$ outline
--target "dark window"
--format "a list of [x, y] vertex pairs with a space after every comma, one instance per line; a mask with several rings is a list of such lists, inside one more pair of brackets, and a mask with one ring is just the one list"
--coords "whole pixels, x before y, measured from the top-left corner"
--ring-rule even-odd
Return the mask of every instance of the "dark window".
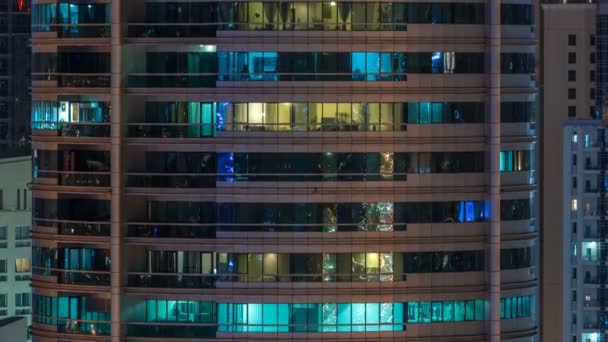
[[590, 106], [590, 113], [589, 111], [590, 117], [594, 118], [596, 113], [595, 114], [596, 110], [596, 107], [594, 106]]
[[576, 62], [576, 53], [574, 52], [569, 52], [568, 55], [568, 63], [571, 64], [575, 64]]
[[595, 70], [590, 70], [589, 75], [590, 81], [594, 82], [596, 78], [596, 75]]
[[532, 251], [530, 247], [525, 248], [503, 249], [501, 251], [501, 269], [504, 270], [524, 268], [531, 267], [535, 265], [534, 260], [532, 255]]
[[577, 188], [577, 179], [576, 177], [572, 177], [572, 188], [575, 189]]
[[589, 96], [591, 100], [594, 100], [595, 98], [596, 93], [596, 89], [594, 88], [590, 88]]
[[404, 253], [403, 256], [404, 273], [428, 273], [451, 272], [465, 272], [480, 271], [484, 269], [484, 251], [460, 251], [458, 252], [430, 252]]
[[568, 80], [569, 82], [573, 82], [576, 81], [576, 71], [574, 70], [568, 70]]
[[501, 53], [501, 73], [513, 74], [532, 73], [534, 72], [534, 54], [530, 53]]
[[501, 25], [533, 25], [533, 9], [531, 5], [523, 4], [501, 4]]
[[590, 52], [590, 64], [595, 64], [596, 62], [596, 55], [593, 51], [591, 54]]
[[576, 117], [576, 106], [568, 106], [568, 117]]
[[590, 44], [591, 46], [595, 46], [596, 44], [596, 36], [593, 34], [591, 34], [590, 37]]
[[501, 221], [522, 220], [526, 220], [530, 219], [531, 210], [530, 209], [531, 204], [529, 199], [516, 199], [512, 200], [501, 200]]
[[501, 122], [505, 123], [526, 122], [535, 122], [535, 102], [501, 102]]
[[568, 45], [571, 46], [576, 46], [576, 35], [574, 34], [569, 34], [568, 37]]
[[576, 99], [576, 88], [568, 88], [568, 99]]

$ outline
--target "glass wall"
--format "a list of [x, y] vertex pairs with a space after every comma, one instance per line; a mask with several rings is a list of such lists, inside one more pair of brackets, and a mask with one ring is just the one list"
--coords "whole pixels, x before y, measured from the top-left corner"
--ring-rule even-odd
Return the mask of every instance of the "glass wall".
[[505, 221], [518, 220], [527, 220], [531, 218], [531, 214], [532, 210], [531, 206], [532, 202], [529, 198], [526, 199], [501, 200], [501, 220]]
[[535, 62], [533, 53], [501, 53], [501, 73], [506, 74], [531, 74], [535, 73]]
[[448, 301], [433, 301], [407, 302], [407, 324], [432, 323], [475, 321], [484, 321], [486, 316], [485, 307], [485, 301], [481, 299], [474, 300]]
[[247, 303], [243, 304], [223, 303], [218, 303], [218, 331], [223, 332], [354, 332], [391, 331], [404, 331], [403, 308], [403, 303], [327, 303], [259, 304]]
[[[407, 24], [452, 24], [479, 25], [484, 24], [485, 5], [481, 3], [419, 3], [326, 1], [322, 2], [288, 2], [216, 2], [168, 3], [152, 2], [146, 3], [145, 16], [145, 23], [129, 23], [129, 37], [213, 37], [221, 30], [259, 31], [407, 31]], [[503, 4], [502, 23], [506, 25], [532, 25], [532, 6], [521, 4]], [[36, 14], [37, 19], [45, 14]]]
[[535, 295], [529, 295], [527, 296], [509, 297], [501, 298], [500, 303], [500, 315], [501, 319], [510, 319], [530, 317], [535, 317]]
[[500, 172], [514, 172], [529, 171], [531, 168], [531, 154], [529, 150], [523, 150], [519, 151], [500, 151]]
[[33, 198], [33, 219], [65, 220], [96, 221], [110, 221], [110, 201], [81, 198], [64, 198], [55, 200], [51, 199]]
[[63, 1], [58, 4], [32, 4], [32, 32], [57, 32], [59, 37], [110, 37], [110, 4], [88, 3], [76, 3]]
[[58, 130], [62, 136], [109, 136], [110, 130], [110, 102], [88, 101], [62, 101], [58, 102], [40, 101], [32, 101], [32, 129]]
[[150, 52], [146, 54], [146, 66], [145, 73], [133, 73], [128, 76], [128, 87], [217, 87], [216, 81], [406, 81], [406, 74], [482, 74], [484, 70], [484, 52], [446, 52], [442, 51], [426, 52], [263, 52], [250, 51], [246, 52], [189, 52], [185, 53], [163, 52]]
[[403, 253], [404, 264], [404, 273], [425, 273], [448, 272], [464, 272], [483, 271], [485, 266], [484, 260], [485, 256], [484, 251], [463, 251], [453, 252], [443, 251], [441, 252], [425, 252]]
[[82, 295], [53, 297], [39, 295], [33, 294], [33, 312], [32, 317], [33, 321], [37, 323], [57, 326], [59, 332], [66, 333], [98, 335], [110, 335], [110, 304], [108, 300], [95, 298]]
[[[468, 321], [481, 321], [486, 319], [485, 301], [481, 299], [473, 300], [407, 302], [407, 324], [432, 323], [459, 322]], [[509, 297], [501, 298], [500, 303], [500, 309], [501, 319], [509, 319], [529, 317], [534, 317], [535, 296], [531, 296]]]
[[501, 249], [501, 269], [506, 270], [526, 268], [535, 266], [535, 262], [531, 247], [527, 247], [523, 248]]
[[402, 280], [404, 276], [400, 273], [395, 273], [393, 253], [357, 253], [295, 254], [257, 253], [244, 254], [240, 253], [217, 253], [217, 268], [219, 276], [218, 280], [226, 281], [281, 282], [336, 282], [385, 281]]
[[[277, 131], [281, 132], [332, 131], [405, 131], [407, 124], [448, 124], [481, 123], [485, 122], [485, 104], [480, 102], [422, 102], [400, 103], [372, 103], [368, 102], [352, 103], [294, 103], [290, 102], [278, 103], [244, 103], [214, 102], [210, 103], [190, 102], [147, 102], [145, 114], [139, 115], [137, 119], [131, 119], [129, 125], [129, 137], [193, 138], [212, 137], [219, 131]], [[34, 112], [35, 121], [54, 121], [56, 109], [37, 106]]]
[[403, 230], [406, 223], [448, 223], [485, 222], [489, 217], [489, 205], [487, 201], [429, 202], [386, 203], [382, 202], [356, 203], [228, 203], [164, 202], [150, 201], [148, 213], [150, 222], [217, 223], [219, 230], [234, 231], [246, 230], [257, 231], [307, 231], [308, 227], [315, 230], [322, 229], [327, 232], [344, 231], [382, 231]]
[[536, 102], [501, 102], [501, 123], [520, 123], [535, 122], [536, 112]]

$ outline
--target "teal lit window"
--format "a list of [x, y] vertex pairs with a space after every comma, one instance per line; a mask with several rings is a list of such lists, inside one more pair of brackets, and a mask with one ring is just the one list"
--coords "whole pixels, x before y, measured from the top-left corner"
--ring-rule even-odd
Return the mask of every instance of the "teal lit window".
[[409, 302], [408, 305], [408, 323], [419, 323], [419, 302]]
[[218, 330], [224, 332], [345, 332], [386, 331], [403, 331], [403, 305], [399, 303], [331, 303], [257, 304], [252, 303], [244, 304], [218, 303]]
[[509, 297], [501, 298], [500, 305], [500, 311], [501, 319], [510, 319], [530, 317], [534, 316], [533, 312], [534, 312], [535, 299], [534, 296], [519, 296], [517, 297]]
[[421, 323], [457, 322], [466, 321], [481, 321], [485, 319], [485, 301], [481, 299], [476, 300], [458, 301], [444, 301], [422, 302], [407, 302], [407, 322], [412, 324]]
[[431, 321], [434, 322], [441, 322], [443, 321], [443, 317], [442, 312], [443, 306], [441, 301], [437, 302], [432, 302], [432, 310]]

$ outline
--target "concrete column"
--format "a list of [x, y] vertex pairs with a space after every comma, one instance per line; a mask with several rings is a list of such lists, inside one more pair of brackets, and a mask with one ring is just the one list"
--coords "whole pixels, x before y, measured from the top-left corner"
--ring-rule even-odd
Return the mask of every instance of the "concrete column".
[[500, 269], [501, 224], [500, 211], [500, 141], [500, 116], [500, 98], [501, 94], [500, 83], [500, 57], [501, 47], [500, 0], [489, 0], [487, 39], [486, 45], [489, 63], [487, 73], [487, 95], [489, 114], [487, 128], [487, 145], [489, 161], [489, 181], [488, 193], [491, 211], [490, 223], [488, 233], [488, 267], [487, 271], [488, 281], [489, 321], [489, 342], [501, 342], [500, 301], [501, 278]]
[[122, 102], [122, 57], [121, 0], [111, 0], [111, 46], [111, 147], [111, 342], [120, 342], [122, 334], [121, 319], [121, 300], [123, 280], [124, 275], [122, 271], [122, 221], [122, 170], [122, 139], [123, 133], [121, 116]]

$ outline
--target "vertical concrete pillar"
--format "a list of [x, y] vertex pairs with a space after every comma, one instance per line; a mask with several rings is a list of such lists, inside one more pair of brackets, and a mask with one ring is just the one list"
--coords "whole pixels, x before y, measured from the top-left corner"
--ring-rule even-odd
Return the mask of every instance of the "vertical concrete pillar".
[[123, 280], [122, 267], [122, 245], [121, 241], [122, 233], [122, 173], [122, 137], [123, 133], [121, 116], [122, 102], [122, 28], [121, 0], [111, 0], [111, 113], [111, 342], [120, 342], [122, 334], [121, 323], [121, 300]]
[[500, 99], [501, 95], [500, 82], [500, 59], [501, 45], [500, 6], [500, 0], [489, 0], [487, 36], [486, 44], [488, 57], [487, 84], [487, 95], [489, 114], [487, 128], [487, 145], [489, 161], [489, 181], [488, 193], [491, 211], [490, 223], [488, 233], [488, 265], [487, 274], [488, 278], [489, 320], [489, 342], [501, 342], [500, 301], [501, 278], [500, 269], [501, 224], [500, 211], [500, 144], [501, 140], [500, 135]]

